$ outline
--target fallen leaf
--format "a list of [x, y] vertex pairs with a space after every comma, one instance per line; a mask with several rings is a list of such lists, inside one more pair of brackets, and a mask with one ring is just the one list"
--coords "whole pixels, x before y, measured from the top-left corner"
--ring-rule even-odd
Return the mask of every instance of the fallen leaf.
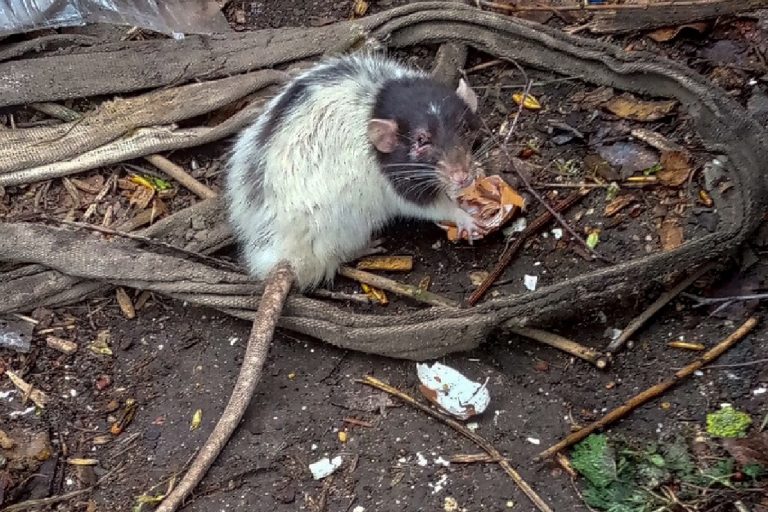
[[535, 97], [529, 94], [519, 93], [513, 93], [512, 96], [513, 101], [518, 105], [522, 104], [523, 107], [530, 110], [537, 110], [541, 109], [541, 105]]
[[44, 408], [48, 401], [48, 397], [41, 391], [35, 388], [30, 384], [25, 381], [14, 372], [6, 369], [5, 373], [14, 385], [21, 391], [24, 396], [28, 396], [37, 407]]
[[598, 154], [609, 166], [619, 169], [620, 173], [620, 178], [627, 179], [634, 173], [651, 167], [659, 162], [659, 157], [657, 153], [643, 145], [631, 142], [619, 142], [614, 144], [597, 146], [596, 150]]
[[671, 251], [681, 246], [684, 240], [683, 234], [683, 230], [676, 218], [668, 218], [663, 221], [659, 230], [659, 235], [661, 240], [662, 251]]
[[604, 213], [606, 217], [611, 217], [617, 214], [621, 210], [631, 204], [637, 201], [638, 199], [635, 195], [631, 194], [625, 194], [617, 197], [610, 202], [605, 207]]
[[758, 464], [768, 469], [768, 432], [756, 432], [744, 438], [727, 438], [723, 440], [723, 445], [740, 466], [744, 467], [753, 464]]
[[431, 277], [429, 276], [424, 276], [420, 281], [418, 285], [419, 289], [424, 291], [428, 291], [431, 283]]
[[111, 335], [109, 330], [102, 330], [97, 333], [96, 341], [95, 339], [89, 347], [91, 351], [98, 355], [107, 355], [111, 356], [112, 352], [108, 344], [110, 340]]
[[586, 244], [590, 249], [594, 249], [598, 244], [600, 240], [599, 238], [600, 230], [598, 229], [594, 229], [588, 235], [586, 240]]
[[142, 186], [138, 186], [133, 192], [130, 197], [129, 201], [129, 205], [133, 206], [135, 205], [139, 209], [144, 209], [148, 207], [154, 196], [156, 192], [154, 188], [150, 188]]
[[407, 272], [412, 270], [413, 266], [413, 256], [370, 256], [362, 259], [357, 263], [356, 267], [361, 270], [386, 271], [402, 271]]
[[125, 406], [118, 421], [112, 424], [109, 432], [116, 436], [123, 432], [126, 427], [131, 423], [135, 416], [137, 409], [137, 402], [133, 399], [126, 399]]
[[706, 22], [697, 22], [695, 23], [689, 23], [674, 27], [666, 27], [655, 30], [647, 34], [648, 37], [657, 42], [667, 42], [677, 37], [684, 29], [690, 29], [695, 31], [700, 34], [704, 33], [708, 26]]
[[202, 409], [198, 409], [194, 412], [190, 426], [190, 430], [195, 430], [199, 428], [202, 422]]
[[388, 299], [384, 291], [373, 287], [365, 283], [361, 283], [361, 287], [364, 292], [370, 299], [383, 305], [388, 305]]
[[129, 319], [133, 319], [136, 315], [136, 311], [134, 306], [130, 298], [127, 293], [121, 286], [116, 289], [116, 298], [119, 306], [124, 316]]
[[659, 181], [664, 184], [670, 186], [680, 186], [686, 182], [691, 172], [690, 155], [684, 151], [665, 151], [661, 153], [660, 163], [662, 168], [657, 174]]
[[[475, 181], [474, 185], [465, 190], [459, 195], [458, 200], [460, 207], [482, 222], [487, 228], [489, 233], [496, 231], [502, 227], [525, 207], [525, 200], [498, 175], [493, 175]], [[454, 241], [459, 240], [457, 227], [451, 222], [445, 221], [437, 224], [446, 231], [448, 239]]]
[[607, 110], [620, 118], [639, 121], [655, 121], [670, 115], [677, 104], [676, 100], [653, 101], [648, 101], [640, 100], [630, 95], [626, 94], [621, 96], [616, 96], [603, 105]]
[[600, 87], [592, 91], [579, 91], [571, 96], [570, 101], [577, 103], [585, 110], [592, 110], [612, 99], [614, 96], [614, 92], [612, 88], [606, 87]]
[[683, 149], [680, 145], [670, 140], [664, 136], [654, 131], [642, 128], [631, 129], [631, 135], [637, 139], [646, 143], [647, 144], [660, 151], [679, 151]]

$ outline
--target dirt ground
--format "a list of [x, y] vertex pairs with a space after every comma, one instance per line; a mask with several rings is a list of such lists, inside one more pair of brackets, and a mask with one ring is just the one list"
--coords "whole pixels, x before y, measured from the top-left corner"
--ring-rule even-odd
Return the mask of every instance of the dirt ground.
[[[0, 505], [83, 489], [111, 471], [110, 483], [59, 505], [57, 510], [136, 510], [137, 496], [163, 494], [170, 477], [179, 472], [206, 439], [224, 407], [238, 371], [249, 324], [154, 295], [132, 320], [124, 317], [112, 293], [66, 309], [34, 314], [58, 336], [77, 342], [82, 348], [70, 356], [45, 347], [45, 335], [36, 334], [30, 355], [0, 349], [0, 373], [12, 369], [49, 395], [51, 403], [41, 415], [28, 411], [7, 379], [0, 379], [0, 429], [16, 439], [41, 431], [50, 439], [52, 456], [32, 473], [0, 471], [13, 485], [0, 484]], [[395, 511], [406, 510], [527, 511], [536, 510], [496, 463], [445, 464], [452, 456], [482, 451], [445, 425], [355, 381], [370, 374], [418, 397], [417, 364], [339, 350], [310, 339], [278, 332], [260, 384], [242, 424], [184, 511]], [[740, 302], [719, 311], [681, 296], [661, 311], [605, 371], [539, 343], [509, 334], [499, 334], [474, 351], [439, 361], [488, 386], [492, 398], [487, 412], [471, 420], [474, 429], [506, 456], [523, 477], [556, 511], [585, 511], [579, 484], [556, 464], [531, 462], [538, 452], [690, 362], [698, 353], [668, 347], [669, 341], [682, 340], [710, 347], [733, 331], [749, 314], [766, 315], [765, 303]], [[642, 125], [692, 150], [691, 169], [700, 169], [715, 156], [702, 150], [683, 113], [677, 111], [656, 122], [638, 124], [591, 108], [589, 98], [602, 92], [582, 82], [528, 70], [536, 84], [530, 91], [545, 108], [521, 114], [513, 146], [520, 155], [536, 148], [525, 160], [537, 185], [551, 201], [572, 191], [557, 184], [585, 181], [590, 174], [580, 162], [614, 141], [631, 142], [629, 131]], [[764, 323], [716, 362], [717, 367], [700, 372], [611, 427], [608, 433], [641, 442], [668, 442], [678, 436], [691, 439], [704, 430], [705, 414], [728, 402], [760, 423], [768, 409], [768, 354], [768, 331]], [[617, 262], [661, 249], [677, 234], [688, 240], [714, 230], [718, 211], [699, 197], [706, 177], [694, 171], [681, 186], [652, 186], [628, 190], [635, 197], [616, 216], [605, 216], [606, 191], [597, 189], [566, 215], [583, 234], [600, 229], [599, 251]], [[668, 42], [655, 42], [640, 33], [611, 40], [623, 46], [654, 51], [682, 60], [718, 83], [764, 122], [768, 120], [768, 14], [726, 20], [702, 34], [692, 31]], [[459, 300], [472, 291], [477, 274], [492, 267], [506, 243], [500, 233], [474, 246], [451, 245], [437, 226], [405, 221], [385, 232], [385, 247], [393, 254], [414, 255], [414, 272], [389, 276], [415, 285], [429, 275], [432, 291]], [[603, 263], [587, 260], [584, 249], [549, 230], [529, 243], [493, 290], [495, 294], [525, 294], [524, 275], [537, 275], [539, 287], [599, 268]], [[318, 0], [307, 2], [241, 0], [231, 2], [226, 12], [236, 30], [328, 23], [349, 17], [353, 2]], [[768, 229], [762, 229], [721, 274], [705, 278], [688, 292], [709, 297], [765, 292], [768, 287]], [[523, 79], [512, 66], [499, 65], [471, 74], [488, 127], [496, 130], [518, 110], [510, 96]], [[636, 302], [617, 297], [615, 307], [564, 325], [540, 326], [601, 351], [613, 330], [623, 328], [653, 297]], [[0, 219], [12, 220], [37, 209], [58, 215], [72, 210], [65, 188], [56, 180], [45, 188], [10, 186], [0, 198]], [[220, 188], [222, 144], [175, 153], [176, 162], [201, 169], [195, 177]], [[596, 171], [607, 180], [622, 180], [644, 168], [628, 169], [646, 154], [629, 145], [620, 165]], [[344, 465], [329, 479], [314, 481], [307, 466], [317, 460], [340, 455]], [[392, 314], [419, 306], [392, 296], [390, 305], [346, 305], [352, 310]], [[753, 511], [768, 510], [762, 488], [738, 495]], [[112, 356], [98, 355], [85, 348], [104, 331], [108, 333]], [[695, 510], [737, 510], [714, 490], [710, 501]], [[422, 48], [407, 55], [413, 64], [428, 67], [435, 48]], [[136, 404], [122, 434], [111, 436], [110, 427], [124, 416], [132, 399]], [[185, 191], [166, 202], [172, 212], [194, 200]], [[486, 165], [522, 191], [516, 176], [494, 167], [494, 152]], [[111, 173], [131, 170], [110, 168], [83, 175], [100, 183]], [[125, 197], [115, 197], [115, 217], [130, 214]], [[333, 289], [350, 293], [359, 289], [352, 281], [338, 280]], [[467, 69], [490, 60], [486, 55], [471, 53]], [[676, 211], [677, 227], [671, 234], [660, 226]], [[373, 12], [407, 2], [371, 1]], [[66, 464], [72, 458], [97, 459], [95, 466]], [[199, 429], [189, 428], [196, 409], [203, 412]], [[526, 216], [530, 222], [542, 209], [536, 205]], [[341, 430], [349, 434], [346, 444], [339, 441]]]

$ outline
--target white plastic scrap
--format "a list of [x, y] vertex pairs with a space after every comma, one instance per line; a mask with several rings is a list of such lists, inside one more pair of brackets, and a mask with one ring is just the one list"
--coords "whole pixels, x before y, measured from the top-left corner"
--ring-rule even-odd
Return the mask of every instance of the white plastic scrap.
[[527, 289], [531, 291], [536, 291], [538, 277], [533, 275], [525, 275], [524, 278], [524, 285]]
[[490, 398], [486, 383], [481, 384], [470, 380], [454, 369], [439, 363], [434, 363], [431, 367], [426, 364], [417, 363], [417, 372], [422, 385], [428, 390], [432, 391], [434, 395], [428, 397], [448, 413], [460, 419], [465, 420], [484, 411], [488, 405]]
[[339, 455], [330, 460], [326, 457], [317, 461], [309, 465], [309, 468], [315, 480], [320, 480], [334, 473], [342, 464], [342, 459]]

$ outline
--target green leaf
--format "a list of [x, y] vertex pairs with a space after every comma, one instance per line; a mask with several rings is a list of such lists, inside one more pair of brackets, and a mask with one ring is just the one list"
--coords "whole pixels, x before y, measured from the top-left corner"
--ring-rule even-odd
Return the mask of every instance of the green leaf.
[[605, 488], [612, 482], [616, 481], [618, 473], [613, 450], [608, 444], [606, 436], [601, 434], [592, 434], [575, 446], [572, 455], [572, 464], [574, 468], [596, 487], [601, 488]]
[[590, 232], [586, 240], [586, 245], [591, 249], [593, 249], [598, 245], [599, 241], [599, 231], [595, 230], [595, 231]]

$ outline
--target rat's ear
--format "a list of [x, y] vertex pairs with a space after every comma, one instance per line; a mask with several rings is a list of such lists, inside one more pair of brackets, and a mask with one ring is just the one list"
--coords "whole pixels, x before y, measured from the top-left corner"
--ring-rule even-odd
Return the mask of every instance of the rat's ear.
[[456, 90], [456, 94], [465, 102], [473, 113], [476, 113], [478, 108], [478, 99], [476, 94], [467, 83], [463, 78], [459, 81], [459, 85]]
[[368, 123], [367, 133], [369, 139], [377, 150], [383, 153], [391, 153], [395, 148], [397, 144], [397, 136], [398, 126], [396, 121], [389, 119], [371, 119]]

